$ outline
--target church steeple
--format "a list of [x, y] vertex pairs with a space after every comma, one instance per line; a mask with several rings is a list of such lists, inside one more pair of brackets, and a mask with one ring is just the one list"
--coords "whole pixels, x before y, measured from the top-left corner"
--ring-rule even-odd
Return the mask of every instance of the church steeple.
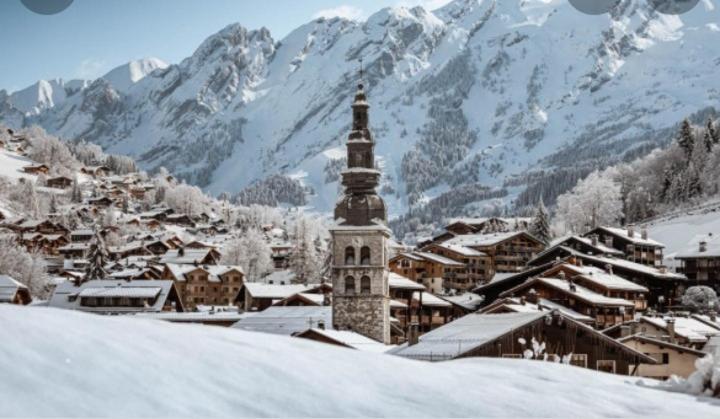
[[348, 136], [347, 147], [347, 169], [342, 172], [342, 183], [345, 188], [344, 198], [335, 207], [335, 218], [343, 224], [359, 226], [376, 224], [378, 222], [386, 223], [386, 211], [384, 202], [377, 194], [375, 190], [379, 183], [380, 173], [375, 167], [374, 156], [374, 147], [375, 143], [369, 127], [369, 105], [362, 78], [363, 74], [361, 61], [360, 80], [352, 105], [352, 129]]

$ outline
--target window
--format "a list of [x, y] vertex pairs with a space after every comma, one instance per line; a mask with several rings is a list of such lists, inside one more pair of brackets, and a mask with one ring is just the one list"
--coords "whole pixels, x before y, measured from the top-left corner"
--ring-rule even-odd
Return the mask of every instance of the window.
[[348, 294], [354, 294], [355, 292], [355, 281], [354, 277], [348, 275], [345, 279], [345, 293]]
[[371, 261], [370, 254], [370, 248], [367, 246], [363, 246], [361, 249], [361, 259], [360, 264], [363, 265], [370, 265], [370, 259]]
[[363, 276], [361, 279], [361, 294], [370, 294], [371, 292], [371, 279], [367, 276]]
[[354, 248], [349, 246], [345, 250], [345, 265], [355, 265], [355, 252]]
[[573, 354], [571, 355], [570, 364], [572, 365], [580, 367], [587, 368], [587, 355], [585, 354]]
[[613, 360], [598, 360], [596, 364], [597, 368], [595, 368], [599, 371], [601, 371], [609, 373], [614, 373], [616, 372], [616, 368], [615, 361]]

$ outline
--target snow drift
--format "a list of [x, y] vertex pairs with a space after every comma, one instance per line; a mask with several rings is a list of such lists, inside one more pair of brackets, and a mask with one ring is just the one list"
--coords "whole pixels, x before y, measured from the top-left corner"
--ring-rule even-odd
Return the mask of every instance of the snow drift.
[[310, 416], [319, 417], [360, 416], [441, 416], [445, 417], [498, 416], [716, 416], [720, 410], [716, 401], [638, 386], [639, 379], [608, 375], [568, 366], [534, 361], [491, 359], [476, 359], [433, 364], [350, 350], [298, 339], [205, 326], [173, 324], [152, 320], [123, 317], [106, 317], [42, 308], [4, 306], [0, 308], [0, 416]]

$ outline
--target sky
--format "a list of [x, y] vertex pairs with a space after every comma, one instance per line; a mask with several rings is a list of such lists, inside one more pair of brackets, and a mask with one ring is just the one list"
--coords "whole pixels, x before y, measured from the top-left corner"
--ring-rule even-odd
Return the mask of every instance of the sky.
[[110, 70], [133, 59], [156, 57], [168, 63], [177, 63], [191, 54], [204, 39], [231, 23], [238, 22], [251, 30], [267, 26], [275, 40], [279, 40], [295, 28], [320, 16], [340, 16], [360, 20], [385, 7], [421, 5], [431, 10], [446, 4], [449, 0], [170, 0], [75, 0], [66, 10], [54, 15], [41, 15], [30, 11], [18, 0], [0, 0], [0, 88], [12, 92], [28, 86], [41, 79], [62, 78], [66, 80], [77, 78], [90, 79], [101, 76]]

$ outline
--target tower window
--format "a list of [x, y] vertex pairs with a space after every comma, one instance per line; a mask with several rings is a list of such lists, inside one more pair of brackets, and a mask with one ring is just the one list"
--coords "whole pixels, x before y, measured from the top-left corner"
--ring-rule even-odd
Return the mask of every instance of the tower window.
[[355, 265], [355, 251], [353, 247], [350, 246], [345, 249], [345, 265]]
[[367, 276], [363, 276], [361, 279], [361, 294], [370, 294], [371, 292], [371, 279]]
[[361, 249], [361, 259], [360, 264], [363, 265], [370, 265], [371, 263], [370, 252], [370, 248], [367, 246], [363, 246]]
[[348, 275], [345, 279], [345, 293], [348, 294], [354, 294], [355, 292], [355, 281], [354, 277]]

